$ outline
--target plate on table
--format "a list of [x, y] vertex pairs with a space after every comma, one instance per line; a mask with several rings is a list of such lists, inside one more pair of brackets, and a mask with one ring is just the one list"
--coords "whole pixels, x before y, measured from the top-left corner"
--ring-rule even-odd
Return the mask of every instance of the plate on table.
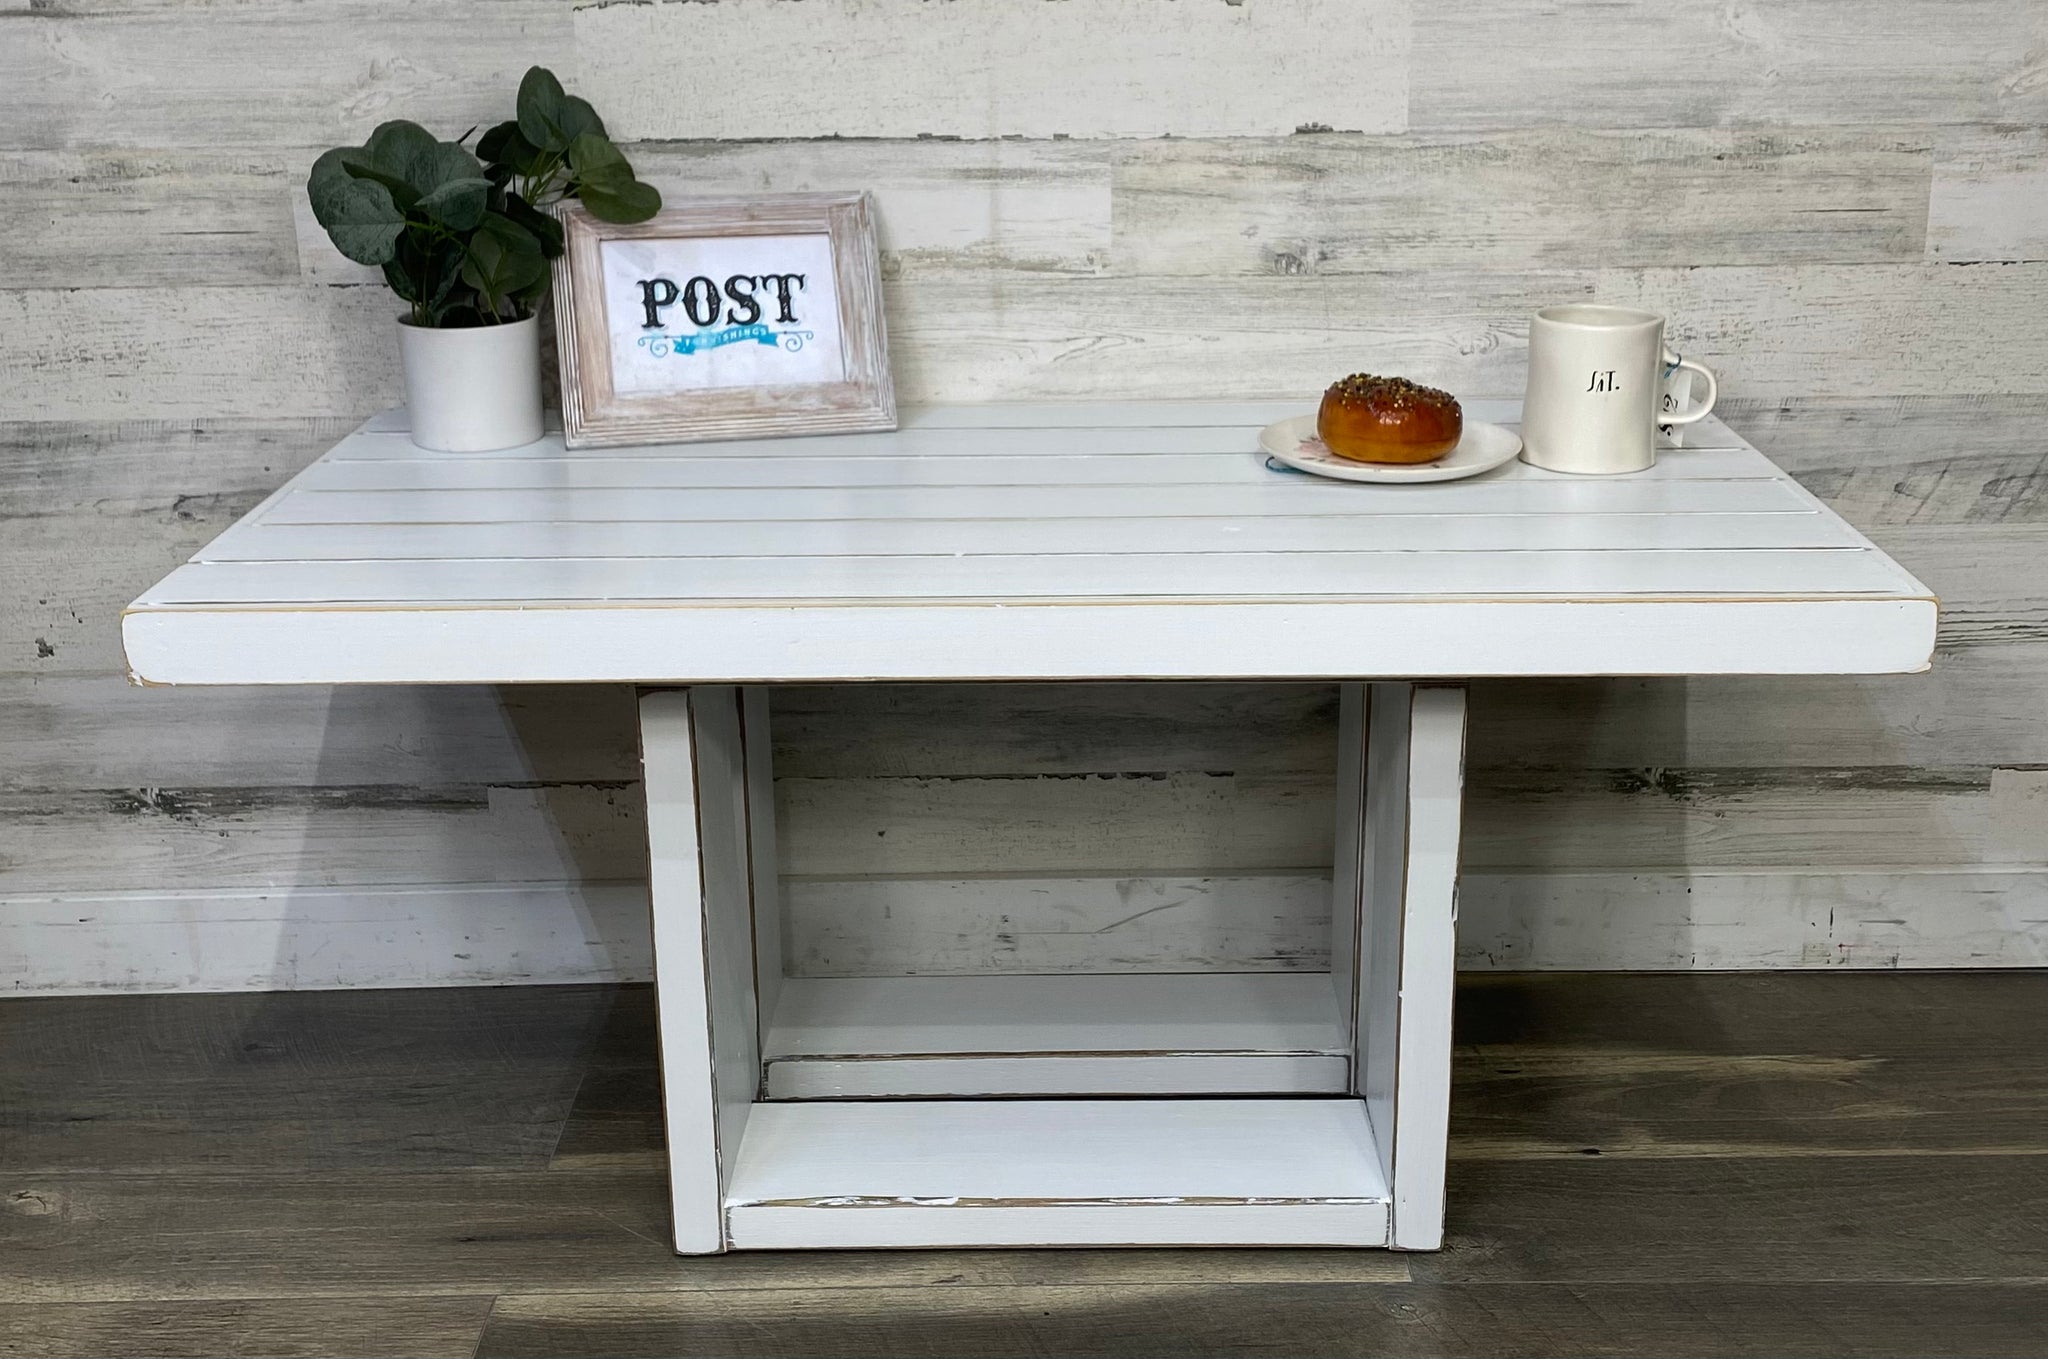
[[1316, 415], [1308, 414], [1276, 422], [1261, 431], [1261, 448], [1274, 459], [1300, 471], [1347, 481], [1386, 483], [1447, 481], [1478, 475], [1512, 461], [1521, 451], [1521, 440], [1514, 431], [1499, 424], [1466, 421], [1458, 446], [1432, 462], [1416, 464], [1373, 464], [1337, 457], [1316, 435]]

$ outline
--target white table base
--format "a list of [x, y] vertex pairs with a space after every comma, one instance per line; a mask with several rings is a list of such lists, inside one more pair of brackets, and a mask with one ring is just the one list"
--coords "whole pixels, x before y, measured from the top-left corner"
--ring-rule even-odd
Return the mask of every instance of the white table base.
[[766, 690], [725, 685], [649, 690], [641, 698], [663, 1082], [677, 1251], [691, 1255], [735, 1249], [992, 1246], [1321, 1245], [1436, 1249], [1442, 1239], [1465, 692], [1455, 685], [1377, 682], [1342, 684], [1330, 973], [1072, 977], [784, 979]]

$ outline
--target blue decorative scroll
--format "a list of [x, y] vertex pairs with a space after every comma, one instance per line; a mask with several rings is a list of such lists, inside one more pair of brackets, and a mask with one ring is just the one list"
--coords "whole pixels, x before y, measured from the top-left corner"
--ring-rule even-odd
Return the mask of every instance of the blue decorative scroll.
[[667, 334], [643, 335], [637, 339], [638, 346], [647, 348], [654, 357], [686, 356], [748, 341], [793, 352], [801, 351], [806, 340], [814, 338], [814, 332], [807, 330], [774, 331], [762, 324], [730, 326], [723, 330], [674, 335]]

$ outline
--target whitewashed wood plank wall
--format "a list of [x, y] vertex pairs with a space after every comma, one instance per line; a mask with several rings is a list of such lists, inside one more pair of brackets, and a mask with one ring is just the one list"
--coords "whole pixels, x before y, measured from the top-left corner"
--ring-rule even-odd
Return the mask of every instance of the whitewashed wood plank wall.
[[[870, 186], [879, 197], [898, 388], [904, 400], [1308, 395], [1336, 372], [1385, 367], [1482, 395], [1517, 391], [1529, 310], [1577, 296], [1669, 309], [1679, 345], [1723, 372], [1727, 417], [1943, 594], [1946, 630], [1931, 676], [1853, 680], [1586, 681], [1475, 686], [1464, 952], [1468, 967], [2002, 966], [2048, 962], [2048, 9], [2035, 0], [1791, 0], [1771, 6], [1352, 0], [721, 0], [717, 2], [0, 0], [0, 986], [24, 989], [414, 984], [645, 975], [643, 861], [630, 694], [612, 690], [141, 691], [121, 683], [116, 611], [367, 413], [398, 398], [388, 297], [329, 249], [298, 200], [316, 151], [402, 114], [451, 133], [501, 117], [521, 69], [545, 61], [598, 102], [649, 176], [671, 192]], [[1317, 688], [1096, 689], [793, 691], [777, 711], [794, 966], [808, 972], [1317, 967], [1333, 700]], [[988, 869], [1016, 875], [1001, 899], [967, 880]]]

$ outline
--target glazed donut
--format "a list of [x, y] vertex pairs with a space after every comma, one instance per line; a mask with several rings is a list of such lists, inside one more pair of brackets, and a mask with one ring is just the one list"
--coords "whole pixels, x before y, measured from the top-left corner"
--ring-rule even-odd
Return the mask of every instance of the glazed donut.
[[1413, 464], [1431, 462], [1456, 448], [1462, 434], [1462, 413], [1459, 403], [1449, 393], [1395, 377], [1355, 374], [1332, 384], [1323, 397], [1317, 419], [1317, 434], [1334, 455], [1355, 461], [1388, 464]]

